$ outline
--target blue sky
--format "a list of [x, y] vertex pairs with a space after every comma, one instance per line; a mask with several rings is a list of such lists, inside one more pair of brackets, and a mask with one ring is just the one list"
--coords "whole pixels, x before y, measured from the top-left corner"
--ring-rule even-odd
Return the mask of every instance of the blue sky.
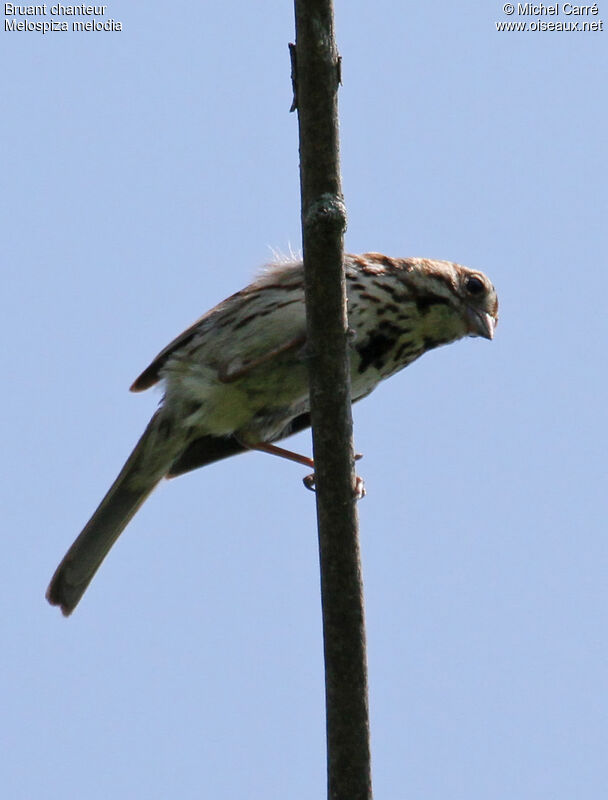
[[[163, 346], [205, 310], [247, 283], [272, 253], [300, 247], [297, 121], [292, 113], [287, 42], [294, 40], [291, 3], [168, 4], [135, 2], [110, 4], [105, 17], [122, 21], [122, 33], [1, 33], [3, 266], [2, 367], [4, 579], [0, 587], [3, 653], [0, 670], [3, 741], [0, 768], [5, 795], [12, 798], [301, 798], [325, 796], [323, 676], [314, 498], [301, 485], [304, 469], [261, 454], [247, 454], [161, 485], [121, 538], [72, 618], [65, 620], [42, 597], [53, 569], [112, 481], [160, 399], [157, 392], [131, 396], [127, 387]], [[374, 784], [377, 798], [500, 800], [604, 796], [608, 787], [604, 742], [608, 738], [605, 376], [607, 180], [606, 33], [497, 33], [494, 22], [506, 19], [500, 2], [408, 4], [339, 0], [335, 18], [345, 80], [340, 95], [343, 183], [349, 218], [346, 249], [454, 260], [485, 271], [497, 286], [502, 313], [495, 341], [468, 340], [430, 354], [386, 383], [355, 409], [356, 442], [368, 494], [359, 507], [367, 613]], [[310, 452], [308, 432], [290, 441], [294, 448]]]

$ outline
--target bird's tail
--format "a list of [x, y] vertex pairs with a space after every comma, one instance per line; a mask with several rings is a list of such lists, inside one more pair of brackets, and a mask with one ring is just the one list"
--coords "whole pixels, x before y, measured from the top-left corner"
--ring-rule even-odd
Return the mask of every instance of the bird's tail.
[[160, 411], [153, 418], [113, 484], [88, 523], [68, 551], [56, 570], [47, 589], [46, 598], [53, 605], [58, 605], [65, 617], [72, 613], [101, 564], [117, 539], [142, 504], [165, 474], [174, 456], [173, 448], [167, 448], [167, 423], [163, 423]]

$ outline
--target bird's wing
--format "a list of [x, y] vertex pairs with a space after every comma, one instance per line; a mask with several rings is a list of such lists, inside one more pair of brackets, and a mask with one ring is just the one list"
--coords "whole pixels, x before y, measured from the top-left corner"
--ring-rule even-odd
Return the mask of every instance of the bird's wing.
[[[253, 369], [291, 350], [302, 348], [306, 340], [306, 320], [303, 287], [293, 274], [287, 274], [287, 280], [273, 273], [229, 298], [204, 315], [163, 349], [131, 386], [131, 391], [143, 391], [158, 382], [169, 359], [175, 356], [180, 357], [179, 350], [191, 351], [187, 355], [217, 369], [219, 380], [226, 382], [237, 380]], [[191, 356], [194, 348], [200, 351], [199, 355]], [[271, 283], [274, 276], [276, 283]]]
[[157, 355], [151, 363], [138, 377], [130, 387], [130, 391], [135, 392], [143, 391], [149, 388], [158, 382], [161, 377], [160, 373], [162, 368], [173, 353], [190, 343], [195, 336], [199, 333], [201, 324], [210, 314], [206, 314], [195, 322], [188, 328], [173, 340]]

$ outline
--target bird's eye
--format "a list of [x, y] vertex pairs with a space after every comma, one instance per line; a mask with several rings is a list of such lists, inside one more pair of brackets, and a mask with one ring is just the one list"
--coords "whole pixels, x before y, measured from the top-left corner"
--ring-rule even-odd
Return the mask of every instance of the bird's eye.
[[471, 276], [466, 279], [465, 286], [467, 292], [472, 295], [479, 295], [485, 290], [485, 286], [483, 282], [479, 277], [475, 276]]

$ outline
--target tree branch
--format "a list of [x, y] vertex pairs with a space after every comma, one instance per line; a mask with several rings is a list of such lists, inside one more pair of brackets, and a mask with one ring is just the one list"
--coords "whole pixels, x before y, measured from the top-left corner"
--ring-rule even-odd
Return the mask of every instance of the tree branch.
[[296, 46], [291, 45], [294, 104], [299, 118], [303, 250], [306, 282], [307, 338], [320, 555], [326, 685], [328, 777], [329, 800], [370, 800], [371, 783], [363, 595], [360, 563], [352, 427], [343, 244], [346, 216], [340, 182], [337, 95], [340, 78], [340, 62], [333, 33], [333, 8], [331, 0], [295, 0]]

